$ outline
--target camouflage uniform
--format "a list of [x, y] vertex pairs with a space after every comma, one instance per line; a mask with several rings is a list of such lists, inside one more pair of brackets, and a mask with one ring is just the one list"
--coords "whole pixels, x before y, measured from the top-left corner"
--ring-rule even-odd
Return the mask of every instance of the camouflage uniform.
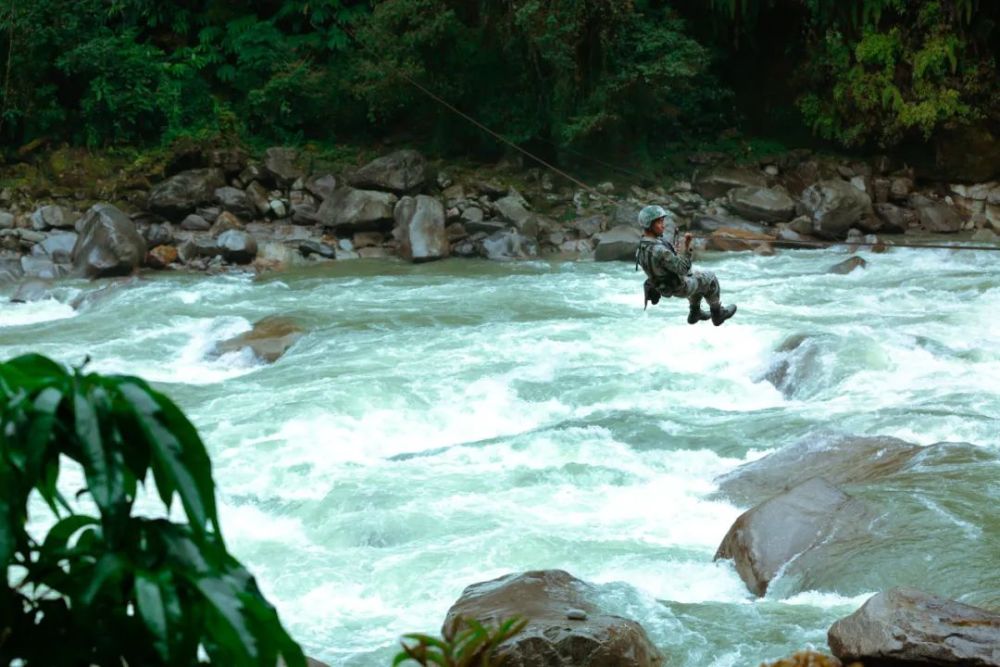
[[719, 282], [713, 273], [691, 270], [692, 251], [688, 249], [684, 254], [678, 254], [672, 245], [663, 239], [642, 236], [637, 252], [637, 265], [641, 266], [653, 287], [662, 295], [688, 299], [693, 310], [699, 308], [703, 297], [713, 309], [721, 307]]

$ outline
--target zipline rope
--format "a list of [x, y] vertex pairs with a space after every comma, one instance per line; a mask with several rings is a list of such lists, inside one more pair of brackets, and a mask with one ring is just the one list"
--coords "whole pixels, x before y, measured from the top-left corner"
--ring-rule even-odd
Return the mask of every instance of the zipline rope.
[[[499, 141], [585, 190], [590, 194], [613, 204], [620, 203], [614, 198], [605, 194], [510, 140], [456, 107], [403, 72], [396, 69], [393, 73], [430, 98]], [[841, 245], [861, 247], [882, 245], [901, 248], [966, 250], [1000, 251], [1000, 246], [953, 244], [913, 244], [890, 242], [856, 242], [848, 240], [840, 241], [805, 241], [774, 239], [743, 239], [736, 236], [732, 239], [748, 243], [769, 243], [780, 246], [793, 245], [814, 248], [826, 248]], [[639, 176], [633, 172], [575, 151], [570, 151], [576, 154], [627, 174]], [[366, 48], [355, 36], [352, 30], [344, 27], [345, 32], [361, 49]], [[696, 238], [709, 238], [705, 236], [691, 234]]]

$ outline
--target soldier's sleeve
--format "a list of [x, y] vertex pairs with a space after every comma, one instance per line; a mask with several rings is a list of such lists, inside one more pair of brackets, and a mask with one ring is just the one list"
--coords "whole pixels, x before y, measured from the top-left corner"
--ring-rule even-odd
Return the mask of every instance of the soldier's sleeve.
[[675, 274], [680, 277], [686, 276], [691, 267], [691, 256], [690, 252], [686, 252], [682, 255], [675, 254], [665, 247], [659, 247], [654, 261], [665, 270]]

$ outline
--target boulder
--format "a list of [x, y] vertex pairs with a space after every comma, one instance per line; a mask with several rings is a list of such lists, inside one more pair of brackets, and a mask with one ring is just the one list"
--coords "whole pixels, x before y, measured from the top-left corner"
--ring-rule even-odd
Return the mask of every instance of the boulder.
[[214, 201], [216, 190], [225, 186], [224, 175], [220, 169], [208, 168], [183, 171], [155, 185], [150, 191], [147, 204], [149, 209], [170, 219], [179, 220], [185, 215], [194, 211], [199, 204], [208, 204]]
[[280, 147], [271, 147], [265, 150], [263, 170], [268, 180], [278, 187], [285, 188], [304, 175], [301, 169], [294, 165], [298, 157], [298, 153], [294, 148]]
[[257, 241], [245, 231], [235, 229], [229, 229], [218, 236], [216, 243], [221, 252], [222, 257], [227, 261], [238, 264], [248, 264], [256, 258], [257, 252]]
[[636, 225], [620, 225], [596, 235], [597, 243], [594, 256], [596, 261], [635, 261], [635, 257], [639, 244], [641, 233]]
[[717, 167], [697, 176], [692, 185], [693, 190], [706, 199], [711, 200], [722, 196], [734, 188], [743, 187], [753, 187], [762, 188], [767, 186], [765, 175], [744, 168], [728, 167]]
[[752, 250], [762, 243], [768, 243], [774, 240], [773, 236], [767, 234], [736, 228], [719, 228], [711, 234], [707, 242], [707, 249], [721, 251], [745, 251]]
[[400, 243], [400, 255], [406, 259], [416, 262], [430, 261], [444, 258], [449, 255], [449, 243], [445, 229], [445, 218], [443, 205], [436, 199], [423, 194], [415, 197], [405, 196], [399, 200], [394, 209], [394, 216], [396, 223], [393, 234]]
[[514, 195], [508, 195], [497, 200], [494, 204], [503, 219], [513, 223], [520, 231], [528, 222], [532, 216], [531, 212], [527, 210], [524, 200], [520, 196]]
[[878, 231], [886, 233], [903, 233], [910, 227], [917, 223], [917, 217], [915, 213], [909, 209], [903, 208], [891, 203], [879, 203], [874, 206], [875, 214], [882, 224], [879, 226]]
[[748, 221], [742, 218], [728, 215], [722, 215], [714, 213], [704, 213], [693, 217], [690, 226], [691, 231], [713, 232], [725, 228], [742, 230], [753, 233], [765, 233], [765, 227], [761, 224]]
[[24, 271], [20, 259], [4, 259], [0, 258], [0, 285], [16, 281], [24, 275]]
[[303, 329], [294, 321], [288, 318], [279, 316], [268, 316], [255, 323], [250, 331], [244, 333], [222, 342], [218, 343], [215, 350], [218, 355], [247, 348], [251, 349], [256, 356], [266, 362], [272, 363], [282, 356], [304, 333]]
[[176, 247], [168, 245], [159, 245], [150, 250], [146, 259], [146, 264], [152, 268], [163, 269], [178, 260], [178, 251]]
[[921, 226], [928, 231], [942, 233], [953, 233], [961, 231], [964, 222], [955, 208], [943, 202], [933, 200], [923, 195], [915, 194], [909, 197], [909, 205], [915, 211]]
[[468, 618], [488, 626], [495, 626], [514, 615], [525, 619], [527, 624], [521, 631], [497, 646], [494, 654], [500, 663], [514, 667], [581, 667], [658, 667], [664, 663], [664, 657], [652, 643], [643, 628], [635, 621], [607, 613], [596, 602], [596, 588], [561, 570], [541, 570], [507, 575], [494, 580], [470, 585], [448, 611], [442, 630], [443, 637], [450, 640], [467, 627]]
[[31, 250], [31, 254], [38, 257], [47, 257], [56, 263], [71, 263], [73, 250], [79, 237], [78, 233], [72, 232], [58, 232], [50, 234], [42, 241], [34, 245]]
[[94, 205], [85, 215], [82, 222], [80, 234], [72, 251], [73, 264], [77, 273], [90, 278], [110, 276], [127, 275], [138, 269], [146, 255], [146, 244], [132, 220], [119, 209], [109, 204], [100, 203]]
[[307, 257], [313, 254], [329, 259], [336, 259], [336, 249], [329, 245], [318, 241], [302, 241], [297, 247], [302, 256]]
[[212, 226], [210, 222], [200, 215], [196, 214], [189, 214], [180, 222], [179, 226], [181, 230], [190, 231], [208, 231]]
[[348, 234], [358, 231], [380, 230], [389, 228], [394, 218], [394, 208], [398, 197], [389, 193], [366, 190], [360, 190], [345, 186], [337, 189], [332, 195], [323, 202], [316, 214], [317, 220], [324, 226], [333, 228], [339, 233]]
[[828, 643], [833, 653], [844, 662], [860, 661], [865, 665], [961, 667], [1000, 667], [1000, 614], [909, 588], [895, 588], [872, 596], [857, 612], [835, 622], [828, 631]]
[[214, 190], [215, 201], [220, 205], [222, 209], [242, 219], [251, 220], [257, 215], [257, 208], [245, 191], [237, 188], [227, 186]]
[[53, 228], [72, 229], [80, 216], [69, 209], [65, 207], [56, 205], [49, 205], [38, 208], [30, 217], [32, 229], [42, 231]]
[[738, 215], [749, 220], [772, 223], [788, 221], [795, 216], [795, 203], [793, 199], [783, 192], [763, 187], [751, 187], [736, 187], [727, 193], [726, 208]]
[[715, 559], [734, 559], [736, 571], [752, 593], [763, 597], [771, 583], [793, 559], [800, 568], [806, 562], [805, 553], [820, 547], [828, 548], [837, 541], [852, 538], [861, 530], [862, 518], [870, 514], [863, 503], [853, 498], [820, 477], [814, 477], [744, 512], [734, 523], [718, 548]]
[[814, 234], [822, 238], [839, 240], [845, 237], [848, 230], [865, 216], [871, 214], [871, 198], [867, 195], [843, 180], [824, 180], [805, 189], [802, 195], [802, 202], [812, 222]]
[[581, 238], [590, 238], [604, 230], [607, 223], [605, 216], [601, 215], [593, 215], [586, 217], [577, 219], [567, 226], [576, 232]]
[[864, 268], [867, 266], [867, 262], [862, 258], [857, 256], [853, 256], [829, 268], [827, 273], [845, 275], [853, 271], [858, 268]]
[[521, 234], [515, 230], [509, 229], [494, 232], [478, 242], [477, 249], [480, 255], [491, 260], [507, 260], [532, 258], [538, 256], [538, 247], [536, 241]]
[[[877, 436], [873, 437], [839, 437], [833, 438], [811, 437], [782, 448], [764, 457], [742, 465], [717, 479], [720, 494], [738, 504], [755, 504], [802, 483], [820, 471], [828, 482], [838, 486], [851, 483], [861, 483], [879, 480], [915, 465], [922, 453], [949, 446], [941, 444], [924, 447], [891, 437]], [[798, 336], [785, 343], [791, 345], [806, 337]]]
[[380, 157], [364, 166], [349, 177], [348, 182], [355, 187], [362, 189], [385, 190], [400, 194], [412, 193], [423, 187], [428, 181], [430, 176], [426, 159], [416, 150], [405, 149]]
[[306, 179], [304, 184], [307, 191], [309, 192], [321, 201], [326, 199], [337, 189], [337, 180], [335, 176], [328, 173], [322, 174], [313, 174]]
[[183, 263], [188, 263], [200, 258], [212, 258], [222, 254], [222, 250], [219, 247], [216, 239], [207, 235], [194, 235], [177, 246], [178, 257]]
[[10, 298], [10, 303], [25, 303], [43, 300], [51, 297], [50, 289], [52, 285], [49, 281], [37, 279], [28, 279], [19, 284]]
[[66, 276], [69, 272], [66, 265], [54, 263], [50, 258], [44, 257], [37, 257], [29, 255], [25, 255], [20, 258], [20, 263], [23, 275], [29, 278], [35, 278], [43, 280], [56, 280]]

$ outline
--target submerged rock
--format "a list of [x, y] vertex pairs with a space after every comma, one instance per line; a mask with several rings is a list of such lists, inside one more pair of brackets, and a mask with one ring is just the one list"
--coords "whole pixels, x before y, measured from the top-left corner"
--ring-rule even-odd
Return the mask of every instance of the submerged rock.
[[289, 318], [278, 316], [269, 316], [256, 322], [251, 330], [227, 340], [218, 343], [215, 350], [217, 354], [221, 354], [250, 348], [257, 357], [268, 363], [272, 363], [282, 356], [304, 333], [303, 329], [294, 321]]
[[927, 666], [1000, 667], [1000, 614], [932, 595], [910, 588], [896, 588], [873, 596], [855, 613], [834, 623], [828, 631], [828, 642], [834, 654], [844, 662], [858, 660], [867, 665]]
[[524, 629], [498, 646], [495, 653], [502, 664], [514, 667], [576, 667], [584, 665], [595, 667], [659, 667], [665, 660], [638, 622], [606, 613], [594, 601], [595, 587], [561, 570], [543, 570], [513, 574], [467, 587], [460, 598], [449, 610], [441, 634], [450, 640], [466, 627], [466, 619], [473, 619], [488, 626], [494, 626], [515, 615], [529, 621]]
[[858, 268], [867, 268], [867, 261], [860, 257], [855, 256], [847, 259], [831, 267], [827, 273], [845, 275], [853, 271]]

